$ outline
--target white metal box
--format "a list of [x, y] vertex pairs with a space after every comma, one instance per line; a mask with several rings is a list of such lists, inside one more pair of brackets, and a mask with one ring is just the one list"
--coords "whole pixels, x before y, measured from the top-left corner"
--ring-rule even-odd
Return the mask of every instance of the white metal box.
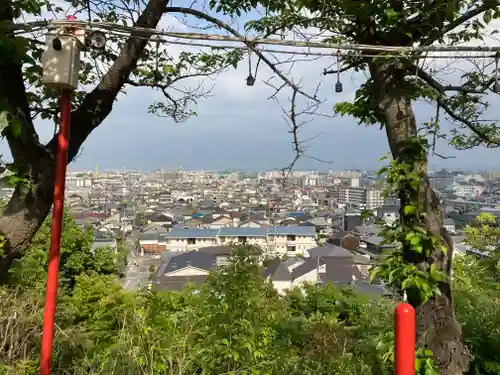
[[[60, 35], [54, 34], [48, 34], [46, 38], [46, 49], [42, 55], [41, 59], [43, 67], [43, 73], [42, 82], [49, 87], [57, 89], [75, 89], [78, 87], [80, 62], [80, 43], [78, 39], [71, 35], [64, 34]], [[58, 50], [54, 49], [54, 39], [59, 38], [61, 48]]]

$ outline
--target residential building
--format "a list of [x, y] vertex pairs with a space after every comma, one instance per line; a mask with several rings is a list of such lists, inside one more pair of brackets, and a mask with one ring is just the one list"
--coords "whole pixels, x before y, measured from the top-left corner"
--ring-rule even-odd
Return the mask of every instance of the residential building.
[[382, 192], [380, 189], [360, 187], [341, 186], [337, 188], [338, 199], [339, 203], [344, 204], [350, 204], [358, 206], [363, 206], [369, 209], [375, 209], [383, 205], [384, 205], [384, 199], [382, 196]]
[[448, 218], [444, 220], [443, 225], [446, 230], [452, 234], [456, 232], [456, 229], [454, 220], [450, 218]]
[[308, 249], [316, 246], [316, 231], [314, 227], [306, 226], [278, 226], [274, 227], [259, 228], [245, 227], [225, 227], [218, 229], [183, 229], [175, 228], [163, 236], [166, 242], [166, 249], [173, 252], [197, 250], [203, 247], [218, 245], [224, 245], [235, 243], [257, 245], [265, 252], [279, 255], [304, 253]]
[[[152, 283], [156, 290], [180, 290], [190, 283], [199, 287], [205, 282], [206, 278], [211, 270], [217, 267], [223, 267], [229, 264], [229, 257], [234, 249], [224, 246], [211, 246], [198, 249], [198, 251], [178, 252], [180, 253], [167, 252], [164, 254], [162, 262], [153, 278]], [[260, 257], [261, 253], [257, 251], [253, 254]]]
[[[317, 248], [309, 250], [310, 257], [306, 259], [292, 258], [285, 261], [278, 258], [274, 259], [265, 270], [265, 277], [273, 286], [279, 294], [284, 294], [288, 290], [296, 288], [302, 288], [305, 283], [320, 285], [328, 283], [335, 285], [349, 285], [361, 287], [368, 291], [383, 294], [387, 292], [383, 287], [375, 285], [370, 285], [368, 277], [361, 272], [354, 259], [354, 254], [337, 246], [326, 246], [321, 248]], [[364, 259], [365, 264], [368, 259]]]

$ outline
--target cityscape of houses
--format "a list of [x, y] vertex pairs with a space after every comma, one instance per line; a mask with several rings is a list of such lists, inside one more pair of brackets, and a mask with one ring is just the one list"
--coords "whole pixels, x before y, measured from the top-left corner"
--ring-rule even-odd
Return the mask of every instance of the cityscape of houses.
[[[151, 172], [131, 171], [99, 172], [73, 172], [67, 174], [66, 204], [71, 215], [79, 225], [92, 228], [95, 237], [93, 248], [104, 246], [116, 248], [118, 238], [128, 238], [131, 245], [130, 252], [139, 259], [129, 267], [141, 267], [141, 259], [148, 259], [155, 272], [146, 280], [152, 288], [174, 290], [182, 288], [188, 284], [201, 285], [212, 268], [226, 265], [232, 250], [231, 244], [254, 244], [255, 255], [264, 266], [264, 277], [269, 280], [279, 293], [304, 283], [352, 285], [368, 293], [390, 294], [384, 285], [369, 284], [368, 271], [370, 266], [384, 248], [390, 248], [379, 235], [384, 224], [398, 220], [400, 202], [394, 197], [383, 197], [384, 181], [374, 172], [359, 171], [293, 172], [286, 178], [279, 172], [208, 172], [177, 169]], [[446, 228], [453, 236], [456, 255], [476, 251], [464, 244], [463, 229], [483, 211], [500, 217], [500, 173], [467, 173], [442, 170], [430, 173], [432, 185], [442, 199]], [[7, 200], [12, 189], [4, 187], [1, 194]]]

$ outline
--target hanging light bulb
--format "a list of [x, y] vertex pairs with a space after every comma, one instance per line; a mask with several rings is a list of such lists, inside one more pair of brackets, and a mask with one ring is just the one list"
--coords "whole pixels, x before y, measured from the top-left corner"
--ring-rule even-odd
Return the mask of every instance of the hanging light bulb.
[[500, 54], [498, 51], [495, 55], [495, 65], [494, 78], [494, 82], [493, 86], [492, 91], [496, 93], [500, 93], [500, 83], [498, 79], [498, 74], [499, 62]]
[[343, 90], [343, 86], [341, 82], [340, 81], [340, 50], [338, 50], [337, 53], [337, 81], [335, 85], [335, 92], [337, 93], [341, 93]]

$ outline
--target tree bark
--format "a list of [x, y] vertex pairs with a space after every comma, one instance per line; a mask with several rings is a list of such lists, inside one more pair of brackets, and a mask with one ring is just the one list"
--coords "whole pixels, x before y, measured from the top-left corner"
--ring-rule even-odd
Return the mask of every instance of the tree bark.
[[[7, 128], [6, 136], [16, 165], [29, 172], [32, 188], [26, 196], [21, 196], [19, 189], [16, 189], [0, 219], [0, 235], [4, 236], [5, 242], [0, 252], [0, 283], [7, 281], [9, 270], [14, 260], [21, 257], [30, 244], [33, 237], [47, 216], [53, 203], [53, 178], [55, 174], [55, 155], [57, 148], [57, 139], [56, 135], [46, 146], [40, 143], [31, 118], [25, 88], [21, 62], [14, 56], [3, 54], [0, 58], [0, 102], [5, 103], [10, 112], [16, 114], [23, 122], [22, 136], [16, 136]], [[87, 95], [78, 109], [74, 110], [71, 115], [70, 140], [68, 154], [68, 163], [75, 158], [82, 144], [94, 129], [98, 127], [111, 112], [115, 100], [146, 48], [148, 41], [144, 38], [134, 38], [133, 33], [125, 44], [114, 63], [94, 90]], [[150, 0], [135, 24], [143, 28], [155, 28], [163, 15], [169, 0]], [[0, 21], [11, 23], [13, 19], [11, 9], [11, 1], [0, 1]]]
[[[436, 364], [441, 375], [458, 375], [467, 372], [472, 357], [462, 342], [462, 336], [461, 327], [455, 317], [453, 306], [451, 287], [451, 273], [453, 246], [451, 238], [443, 226], [443, 219], [441, 205], [437, 196], [429, 183], [427, 157], [425, 159], [413, 164], [413, 169], [422, 176], [419, 192], [417, 198], [425, 215], [425, 225], [431, 234], [442, 239], [447, 249], [446, 254], [440, 249], [435, 249], [428, 259], [420, 259], [416, 262], [422, 270], [427, 271], [433, 262], [439, 269], [445, 271], [448, 277], [440, 286], [441, 295], [423, 303], [416, 297], [408, 296], [409, 303], [416, 307], [417, 319], [417, 342], [419, 346], [432, 350]], [[395, 160], [404, 160], [403, 150], [409, 141], [417, 137], [417, 126], [410, 99], [405, 91], [405, 71], [404, 66], [396, 66], [381, 62], [372, 61], [370, 65], [370, 73], [376, 88], [375, 98], [376, 104], [386, 120], [385, 126], [387, 137], [392, 155]], [[409, 261], [415, 262], [415, 254], [411, 251], [404, 251], [404, 257]], [[405, 214], [402, 209], [400, 213], [401, 221], [405, 219]], [[403, 208], [406, 196], [401, 196]]]

